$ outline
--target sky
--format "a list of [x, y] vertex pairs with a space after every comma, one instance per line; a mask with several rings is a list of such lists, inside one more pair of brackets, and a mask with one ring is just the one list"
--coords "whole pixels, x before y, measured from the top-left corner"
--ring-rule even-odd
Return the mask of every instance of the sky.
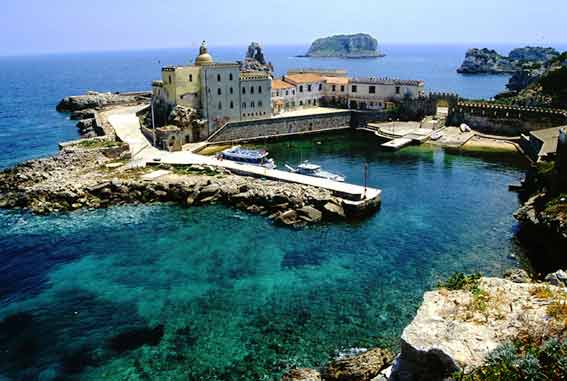
[[341, 1], [327, 0], [96, 0], [2, 0], [0, 15], [0, 55], [12, 55], [57, 52], [131, 50], [155, 48], [194, 47], [202, 40], [207, 40], [210, 46], [234, 45], [243, 46], [252, 41], [258, 41], [265, 45], [307, 45], [316, 38], [341, 33], [370, 33], [382, 44], [406, 43], [411, 44], [433, 43], [444, 44], [484, 44], [506, 43], [549, 45], [567, 42], [567, 30], [564, 19], [567, 12], [565, 0], [348, 0]]

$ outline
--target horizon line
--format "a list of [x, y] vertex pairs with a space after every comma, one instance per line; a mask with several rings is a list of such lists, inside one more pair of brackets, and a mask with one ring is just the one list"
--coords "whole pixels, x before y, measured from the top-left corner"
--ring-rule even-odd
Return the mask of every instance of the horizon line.
[[[28, 51], [9, 53], [6, 54], [0, 53], [0, 58], [11, 58], [41, 56], [78, 54], [117, 53], [140, 52], [154, 51], [199, 49], [197, 46], [181, 46], [158, 47], [122, 48], [100, 49], [70, 50], [60, 50]], [[567, 41], [561, 42], [557, 41], [553, 42], [540, 43], [532, 42], [422, 42], [414, 42], [400, 41], [398, 42], [383, 42], [378, 44], [378, 50], [380, 50], [380, 46], [406, 45], [409, 46], [463, 46], [468, 45], [470, 49], [476, 45], [482, 47], [482, 45], [495, 46], [503, 46], [518, 45], [518, 47], [536, 46], [541, 47], [550, 47], [555, 48], [554, 45], [559, 45], [558, 50], [565, 49], [567, 52]], [[264, 47], [308, 47], [311, 43], [260, 43]], [[210, 44], [208, 48], [245, 48], [249, 43], [239, 44]]]

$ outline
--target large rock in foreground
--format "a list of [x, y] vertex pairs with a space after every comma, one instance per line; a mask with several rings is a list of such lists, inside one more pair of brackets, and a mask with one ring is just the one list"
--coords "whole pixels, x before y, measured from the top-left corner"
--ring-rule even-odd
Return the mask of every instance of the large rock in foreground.
[[317, 39], [311, 46], [305, 57], [330, 57], [353, 58], [361, 58], [382, 57], [383, 55], [378, 50], [378, 43], [376, 39], [367, 34], [355, 34], [351, 35], [337, 35], [329, 37]]
[[[468, 372], [482, 365], [487, 355], [500, 345], [517, 337], [519, 333], [526, 331], [541, 330], [543, 326], [551, 324], [554, 320], [547, 315], [547, 310], [550, 300], [538, 299], [538, 290], [545, 286], [533, 283], [517, 283], [497, 278], [482, 278], [479, 287], [480, 292], [439, 290], [425, 293], [423, 302], [414, 320], [403, 332], [402, 339], [401, 353], [396, 361], [390, 380], [403, 381], [426, 380], [442, 380], [461, 370]], [[559, 294], [561, 289], [546, 284], [546, 289], [551, 294]]]

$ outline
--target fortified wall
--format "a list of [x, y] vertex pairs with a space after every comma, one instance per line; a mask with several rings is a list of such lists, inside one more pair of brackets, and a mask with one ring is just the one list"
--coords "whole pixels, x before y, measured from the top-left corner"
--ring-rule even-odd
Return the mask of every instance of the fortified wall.
[[452, 93], [434, 92], [425, 97], [420, 97], [413, 99], [405, 99], [400, 103], [399, 116], [399, 120], [410, 121], [418, 121], [429, 115], [437, 115], [437, 107], [446, 107], [450, 109], [455, 107], [459, 101], [459, 95]]
[[562, 125], [567, 124], [567, 111], [563, 110], [533, 107], [529, 107], [511, 106], [493, 103], [483, 102], [458, 102], [454, 107], [450, 107], [448, 122], [453, 125], [467, 124], [473, 129], [480, 132], [509, 136], [516, 136], [527, 133], [531, 131], [545, 129]]
[[208, 141], [213, 143], [241, 141], [247, 141], [259, 139], [283, 137], [292, 134], [306, 134], [332, 130], [337, 130], [351, 127], [351, 111], [347, 110], [341, 112], [313, 115], [265, 119], [261, 120], [236, 122], [229, 122], [225, 126], [209, 137]]

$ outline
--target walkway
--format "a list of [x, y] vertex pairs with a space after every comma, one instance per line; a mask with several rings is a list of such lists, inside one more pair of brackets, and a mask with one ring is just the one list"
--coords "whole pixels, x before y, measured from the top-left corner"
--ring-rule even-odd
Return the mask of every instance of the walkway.
[[326, 189], [341, 197], [354, 201], [380, 200], [381, 190], [372, 188], [366, 188], [357, 185], [339, 182], [277, 170], [273, 170], [261, 167], [233, 162], [226, 160], [219, 160], [213, 157], [204, 156], [185, 151], [171, 152], [159, 150], [151, 145], [142, 133], [136, 112], [141, 108], [137, 107], [123, 107], [104, 114], [120, 139], [129, 144], [133, 161], [148, 163], [160, 163], [176, 165], [210, 165], [225, 168], [240, 174], [256, 176], [282, 181], [302, 184]]

